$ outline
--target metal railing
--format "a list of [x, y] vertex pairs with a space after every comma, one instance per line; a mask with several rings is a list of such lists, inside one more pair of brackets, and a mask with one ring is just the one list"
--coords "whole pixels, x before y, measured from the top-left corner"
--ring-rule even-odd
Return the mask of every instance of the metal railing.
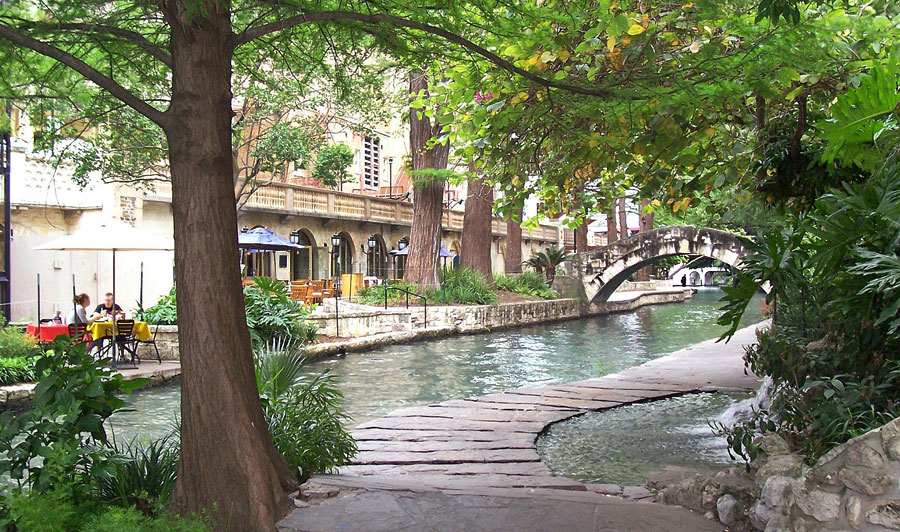
[[424, 323], [424, 328], [427, 329], [427, 299], [423, 295], [412, 292], [406, 288], [394, 286], [386, 283], [383, 285], [384, 289], [384, 308], [388, 309], [388, 290], [396, 290], [406, 294], [406, 308], [409, 309], [409, 300], [410, 296], [417, 297], [422, 300], [424, 309], [423, 319]]

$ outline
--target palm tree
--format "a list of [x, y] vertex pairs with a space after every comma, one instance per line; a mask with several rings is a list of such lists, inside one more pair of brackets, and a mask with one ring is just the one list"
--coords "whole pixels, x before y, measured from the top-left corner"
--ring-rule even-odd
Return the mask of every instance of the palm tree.
[[527, 261], [523, 262], [523, 265], [533, 268], [539, 274], [544, 274], [548, 285], [552, 285], [556, 275], [556, 270], [558, 266], [570, 258], [570, 254], [564, 249], [559, 249], [556, 245], [552, 245], [548, 249], [534, 253]]

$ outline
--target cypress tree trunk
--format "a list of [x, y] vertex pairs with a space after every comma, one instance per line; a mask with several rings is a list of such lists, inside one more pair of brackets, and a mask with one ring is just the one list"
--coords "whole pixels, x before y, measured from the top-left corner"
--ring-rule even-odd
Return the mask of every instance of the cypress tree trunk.
[[237, 259], [237, 228], [231, 140], [231, 27], [227, 2], [206, 2], [200, 11], [186, 8], [182, 2], [166, 3], [166, 14], [172, 26], [173, 90], [170, 111], [175, 118], [166, 129], [173, 186], [173, 211], [175, 244], [175, 269], [182, 376], [181, 452], [177, 482], [170, 507], [179, 512], [211, 511], [219, 530], [275, 531], [275, 524], [291, 507], [288, 494], [297, 487], [294, 475], [273, 444], [265, 423], [257, 390]]
[[507, 233], [506, 240], [505, 269], [506, 273], [522, 273], [522, 231], [521, 224], [523, 213], [522, 209], [520, 208], [506, 220]]
[[[491, 251], [492, 239], [492, 223], [493, 187], [485, 183], [480, 177], [468, 182], [462, 233], [460, 257], [462, 266], [472, 269], [482, 274], [489, 282], [493, 282], [492, 273]], [[474, 171], [474, 167], [470, 165], [470, 171]]]
[[[646, 207], [649, 205], [649, 200], [642, 199], [641, 204], [640, 225], [639, 230], [641, 233], [653, 230], [654, 224], [654, 212], [645, 212]], [[649, 281], [653, 270], [653, 265], [639, 269], [635, 276], [638, 281]]]
[[[422, 288], [439, 286], [439, 261], [444, 183], [443, 179], [426, 178], [413, 176], [414, 202], [413, 222], [410, 233], [409, 254], [403, 279]], [[420, 110], [410, 108], [410, 145], [413, 171], [425, 169], [446, 169], [449, 156], [449, 143], [435, 145], [429, 149], [428, 142], [440, 134], [441, 126], [438, 122], [432, 125], [430, 119], [423, 114], [419, 117]], [[421, 70], [410, 73], [410, 92], [414, 97], [420, 90], [427, 90], [428, 84], [427, 77]]]
[[586, 219], [582, 224], [575, 229], [574, 234], [574, 241], [575, 249], [578, 253], [582, 253], [588, 251], [588, 227], [590, 220]]
[[620, 238], [623, 239], [627, 238], [629, 235], [627, 223], [626, 203], [624, 195], [623, 197], [618, 198], [619, 218], [619, 222]]
[[607, 245], [611, 244], [618, 241], [618, 232], [616, 220], [615, 200], [612, 206], [606, 213], [607, 225]]

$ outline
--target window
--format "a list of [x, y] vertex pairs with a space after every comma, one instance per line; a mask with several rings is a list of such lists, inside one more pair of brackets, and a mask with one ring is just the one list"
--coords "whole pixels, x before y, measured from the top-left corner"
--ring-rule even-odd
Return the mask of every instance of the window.
[[378, 189], [380, 180], [380, 168], [381, 152], [380, 137], [364, 137], [363, 156], [363, 185], [367, 188]]
[[[340, 274], [347, 274], [352, 273], [353, 249], [353, 245], [351, 240], [345, 233], [341, 233], [340, 236], [341, 242], [338, 255], [340, 259]], [[337, 261], [338, 257], [332, 254], [331, 265], [332, 275], [337, 277], [338, 271], [338, 265]]]
[[370, 277], [375, 277], [383, 279], [387, 277], [388, 273], [387, 264], [387, 253], [385, 247], [380, 238], [378, 238], [375, 248], [369, 249], [367, 251], [367, 262], [366, 275]]

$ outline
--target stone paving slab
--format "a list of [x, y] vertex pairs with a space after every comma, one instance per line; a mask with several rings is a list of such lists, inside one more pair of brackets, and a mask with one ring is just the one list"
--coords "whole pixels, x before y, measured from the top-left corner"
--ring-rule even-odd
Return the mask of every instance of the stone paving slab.
[[[589, 492], [571, 492], [579, 498], [560, 496], [565, 490], [482, 490], [487, 494], [459, 493], [451, 491], [374, 487], [360, 489], [320, 504], [298, 509], [277, 525], [281, 532], [323, 532], [346, 531], [389, 532], [495, 532], [506, 531], [529, 532], [580, 531], [613, 532], [708, 532], [724, 530], [715, 523], [681, 508], [626, 501]], [[529, 491], [527, 498], [518, 496], [518, 491]]]
[[506, 411], [489, 408], [485, 403], [473, 403], [477, 406], [470, 408], [434, 406], [406, 408], [392, 412], [385, 417], [389, 418], [414, 416], [420, 418], [425, 417], [443, 419], [461, 419], [485, 421], [545, 422], [549, 423], [564, 419], [572, 415], [572, 410], [559, 411], [543, 410], [532, 410]]
[[467, 449], [428, 451], [361, 451], [353, 463], [362, 465], [379, 464], [402, 464], [415, 463], [446, 464], [469, 463], [508, 462], [539, 462], [540, 458], [535, 449], [512, 448], [492, 449]]
[[453, 400], [430, 406], [405, 408], [359, 426], [352, 434], [360, 443], [360, 452], [352, 464], [339, 469], [340, 475], [314, 477], [310, 483], [337, 486], [352, 492], [295, 511], [279, 525], [283, 531], [352, 530], [375, 532], [383, 530], [445, 530], [449, 531], [538, 530], [603, 530], [654, 531], [723, 530], [719, 525], [685, 510], [620, 499], [589, 491], [583, 483], [555, 475], [541, 462], [535, 446], [538, 435], [552, 423], [591, 410], [597, 410], [703, 390], [754, 390], [760, 384], [754, 376], [744, 374], [742, 345], [755, 341], [755, 326], [738, 331], [730, 345], [705, 342], [614, 375], [540, 388], [530, 387], [463, 400]]

